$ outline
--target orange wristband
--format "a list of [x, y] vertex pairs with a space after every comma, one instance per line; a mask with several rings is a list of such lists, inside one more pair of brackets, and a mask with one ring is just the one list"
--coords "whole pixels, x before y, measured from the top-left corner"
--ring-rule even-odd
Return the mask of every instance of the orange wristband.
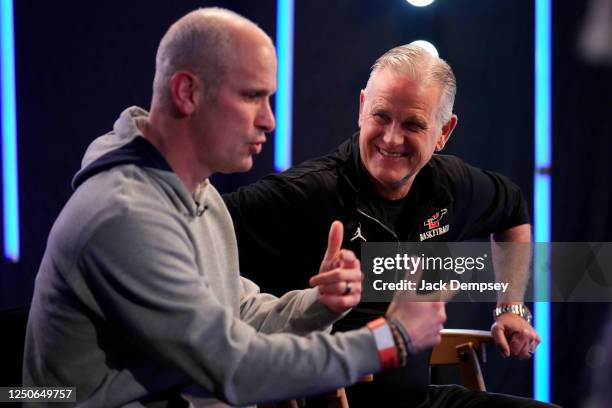
[[380, 317], [368, 323], [367, 326], [371, 331], [374, 337], [376, 344], [382, 369], [386, 370], [398, 367], [398, 355], [397, 350], [391, 329], [389, 325], [384, 317]]

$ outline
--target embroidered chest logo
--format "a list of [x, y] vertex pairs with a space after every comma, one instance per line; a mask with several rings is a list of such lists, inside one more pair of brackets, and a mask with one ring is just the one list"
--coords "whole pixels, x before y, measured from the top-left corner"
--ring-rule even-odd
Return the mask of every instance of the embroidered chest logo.
[[350, 240], [351, 242], [357, 239], [361, 240], [361, 241], [365, 242], [367, 241], [365, 237], [362, 235], [361, 228], [361, 224], [359, 223], [355, 232], [353, 236]]
[[420, 241], [430, 239], [436, 236], [442, 235], [448, 232], [450, 228], [449, 224], [439, 226], [445, 214], [449, 211], [445, 208], [444, 208], [434, 214], [423, 223], [424, 227], [428, 227], [428, 230], [420, 234]]

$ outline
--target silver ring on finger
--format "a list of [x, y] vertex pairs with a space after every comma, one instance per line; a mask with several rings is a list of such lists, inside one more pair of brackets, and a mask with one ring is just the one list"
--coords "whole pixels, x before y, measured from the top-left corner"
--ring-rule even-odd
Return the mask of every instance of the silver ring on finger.
[[349, 295], [352, 291], [352, 287], [350, 282], [348, 281], [344, 281], [346, 282], [346, 286], [344, 291], [343, 296]]

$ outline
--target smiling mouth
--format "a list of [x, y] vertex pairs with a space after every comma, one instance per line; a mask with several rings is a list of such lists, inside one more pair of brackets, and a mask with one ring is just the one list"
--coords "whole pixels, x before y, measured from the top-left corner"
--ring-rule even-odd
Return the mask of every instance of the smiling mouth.
[[411, 154], [408, 152], [393, 152], [385, 150], [380, 147], [376, 147], [377, 150], [383, 157], [396, 158], [408, 157]]

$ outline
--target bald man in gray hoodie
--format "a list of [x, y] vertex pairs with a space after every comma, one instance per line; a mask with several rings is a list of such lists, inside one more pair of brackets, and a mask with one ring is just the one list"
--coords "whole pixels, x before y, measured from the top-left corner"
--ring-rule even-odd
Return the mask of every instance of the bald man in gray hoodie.
[[268, 100], [276, 88], [276, 56], [271, 40], [253, 22], [224, 9], [200, 9], [188, 14], [172, 25], [161, 41], [157, 55], [153, 97], [150, 112], [137, 107], [128, 108], [119, 117], [112, 132], [95, 140], [85, 155], [82, 168], [72, 181], [75, 191], [54, 224], [38, 274], [28, 324], [24, 362], [24, 384], [31, 386], [76, 386], [76, 405], [91, 407], [173, 406], [182, 394], [202, 406], [243, 405], [318, 393], [354, 382], [361, 375], [404, 365], [411, 354], [438, 343], [445, 316], [443, 303], [393, 302], [386, 316], [359, 330], [333, 335], [323, 331], [360, 300], [361, 275], [359, 262], [351, 251], [341, 249], [342, 223], [333, 222], [320, 270], [310, 281], [313, 288], [291, 292], [280, 298], [260, 293], [257, 285], [239, 275], [237, 248], [231, 217], [217, 191], [207, 180], [212, 173], [248, 171], [275, 123]]

